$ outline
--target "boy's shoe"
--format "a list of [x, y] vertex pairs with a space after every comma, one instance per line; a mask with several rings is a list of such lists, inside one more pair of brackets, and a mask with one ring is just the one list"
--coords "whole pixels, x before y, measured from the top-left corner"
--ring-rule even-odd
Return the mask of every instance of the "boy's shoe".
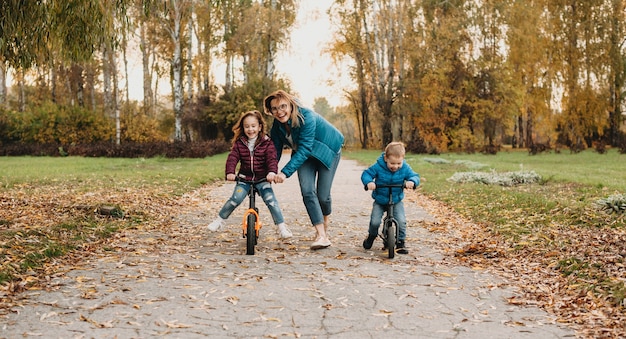
[[398, 240], [396, 246], [396, 252], [400, 254], [407, 254], [409, 253], [405, 246], [405, 241], [403, 240]]
[[368, 236], [363, 242], [363, 247], [366, 249], [371, 249], [373, 243], [377, 236], [375, 235], [368, 235]]
[[280, 238], [284, 239], [289, 238], [290, 238], [293, 236], [292, 232], [288, 229], [286, 225], [282, 224], [278, 225], [278, 231]]
[[313, 242], [310, 248], [313, 250], [316, 250], [326, 248], [330, 246], [331, 246], [331, 241], [324, 237], [319, 237]]
[[215, 232], [223, 228], [225, 224], [225, 220], [219, 217], [213, 221], [213, 222], [208, 225], [208, 229], [213, 232]]

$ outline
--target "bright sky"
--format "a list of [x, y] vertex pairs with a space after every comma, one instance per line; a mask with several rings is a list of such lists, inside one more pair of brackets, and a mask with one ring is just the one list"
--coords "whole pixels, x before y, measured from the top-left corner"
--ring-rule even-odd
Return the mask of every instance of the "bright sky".
[[278, 55], [275, 66], [278, 74], [291, 80], [292, 88], [300, 98], [305, 106], [312, 106], [316, 98], [325, 97], [331, 106], [335, 107], [343, 103], [344, 92], [345, 86], [350, 86], [348, 81], [340, 74], [339, 69], [331, 64], [330, 57], [321, 52], [327, 48], [332, 36], [329, 18], [326, 12], [334, 0], [320, 0], [312, 1], [300, 0], [297, 17], [292, 31], [289, 49]]
[[[326, 12], [334, 0], [300, 0], [295, 24], [291, 32], [291, 40], [288, 48], [279, 52], [275, 64], [277, 75], [290, 79], [293, 91], [302, 101], [305, 106], [312, 107], [316, 98], [325, 97], [333, 108], [345, 103], [344, 90], [350, 90], [353, 86], [343, 71], [343, 76], [338, 68], [332, 64], [329, 56], [325, 55], [322, 51], [327, 48], [332, 36], [329, 18]], [[131, 58], [128, 65], [131, 80], [130, 91], [131, 99], [140, 100], [143, 96], [141, 62], [140, 58]], [[213, 72], [217, 82], [223, 85], [225, 73], [223, 67], [218, 66]], [[171, 93], [168, 79], [163, 78], [159, 80], [160, 93]], [[12, 83], [10, 71], [8, 77], [8, 83]], [[118, 71], [123, 71], [121, 64]], [[136, 85], [133, 80], [137, 81]]]

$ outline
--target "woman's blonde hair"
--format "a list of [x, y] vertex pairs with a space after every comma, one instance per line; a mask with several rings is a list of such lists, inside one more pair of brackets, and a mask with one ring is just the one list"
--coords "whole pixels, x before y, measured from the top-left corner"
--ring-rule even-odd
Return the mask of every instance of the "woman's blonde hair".
[[246, 118], [251, 116], [257, 118], [258, 121], [261, 128], [260, 127], [259, 137], [256, 142], [259, 142], [262, 136], [266, 135], [265, 128], [265, 122], [262, 114], [257, 110], [252, 110], [242, 114], [236, 124], [232, 128], [233, 133], [234, 131], [234, 136], [232, 140], [233, 144], [245, 134], [244, 132], [243, 123]]
[[385, 156], [404, 157], [406, 152], [405, 147], [405, 145], [401, 142], [390, 142], [385, 148]]
[[283, 90], [278, 90], [268, 95], [264, 100], [264, 113], [268, 115], [273, 116], [271, 109], [271, 102], [276, 99], [281, 100], [287, 101], [291, 107], [290, 118], [292, 127], [299, 127], [301, 122], [303, 118], [300, 112], [299, 107], [300, 107], [298, 99]]

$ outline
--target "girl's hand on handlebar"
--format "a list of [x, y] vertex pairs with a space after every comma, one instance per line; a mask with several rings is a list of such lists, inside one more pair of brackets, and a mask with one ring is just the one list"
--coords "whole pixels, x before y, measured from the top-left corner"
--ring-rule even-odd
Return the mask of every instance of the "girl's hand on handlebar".
[[266, 177], [266, 180], [271, 183], [274, 182], [276, 175], [274, 172], [269, 172]]
[[232, 173], [230, 173], [226, 175], [226, 180], [229, 181], [235, 181], [236, 179], [236, 175]]

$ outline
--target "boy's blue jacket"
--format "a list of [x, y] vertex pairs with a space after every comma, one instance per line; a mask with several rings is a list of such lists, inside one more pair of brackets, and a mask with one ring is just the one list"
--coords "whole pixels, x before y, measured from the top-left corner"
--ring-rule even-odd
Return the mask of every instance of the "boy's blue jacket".
[[[281, 171], [288, 177], [295, 173], [302, 164], [310, 157], [314, 157], [324, 164], [326, 168], [330, 168], [333, 161], [340, 152], [344, 142], [344, 137], [339, 130], [317, 113], [310, 109], [298, 106], [301, 116], [300, 126], [296, 128], [291, 128], [291, 135], [294, 146], [290, 144], [286, 137], [287, 132], [284, 125], [275, 121], [272, 126], [270, 134], [277, 151], [277, 159], [280, 160], [283, 148], [286, 145], [293, 150], [290, 161], [284, 167]], [[287, 122], [291, 127], [291, 119]]]
[[[395, 172], [390, 171], [384, 159], [384, 151], [374, 164], [362, 172], [361, 182], [365, 185], [371, 182], [375, 182], [378, 185], [400, 185], [404, 183], [404, 181], [413, 181], [417, 187], [420, 183], [420, 177], [403, 159], [403, 164], [401, 168]], [[376, 203], [384, 205], [389, 203], [388, 188], [378, 188], [372, 191], [372, 197]], [[401, 188], [392, 188], [392, 198], [394, 203], [400, 202], [404, 197], [404, 190]]]

